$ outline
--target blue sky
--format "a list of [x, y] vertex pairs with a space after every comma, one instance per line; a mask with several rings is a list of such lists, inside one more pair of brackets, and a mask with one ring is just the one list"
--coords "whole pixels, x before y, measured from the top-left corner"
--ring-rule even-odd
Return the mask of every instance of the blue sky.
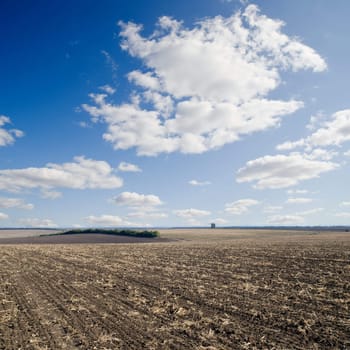
[[244, 225], [347, 225], [350, 218], [349, 172], [350, 152], [350, 109], [348, 84], [350, 24], [347, 17], [350, 7], [348, 1], [228, 1], [221, 0], [163, 1], [60, 1], [4, 1], [0, 5], [1, 48], [0, 69], [0, 226], [48, 227], [61, 226], [206, 226], [215, 221], [219, 226]]

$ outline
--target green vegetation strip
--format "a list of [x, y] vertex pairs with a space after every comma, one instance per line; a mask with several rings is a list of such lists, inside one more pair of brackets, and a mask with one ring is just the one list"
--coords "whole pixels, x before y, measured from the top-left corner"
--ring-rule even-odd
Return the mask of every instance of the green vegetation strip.
[[103, 234], [121, 236], [141, 237], [148, 238], [152, 238], [159, 237], [159, 232], [157, 231], [140, 230], [124, 229], [104, 229], [90, 228], [88, 229], [74, 229], [66, 231], [60, 233], [48, 234], [40, 235], [43, 236], [54, 236], [63, 235], [86, 234]]

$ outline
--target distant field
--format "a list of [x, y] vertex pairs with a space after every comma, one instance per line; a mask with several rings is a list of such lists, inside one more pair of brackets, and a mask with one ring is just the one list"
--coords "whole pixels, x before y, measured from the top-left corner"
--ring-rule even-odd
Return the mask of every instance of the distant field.
[[46, 234], [57, 233], [61, 231], [62, 230], [51, 230], [39, 229], [41, 230], [35, 229], [0, 229], [0, 239], [5, 238], [12, 238], [29, 237], [38, 236], [42, 234]]
[[[227, 240], [248, 239], [287, 239], [292, 236], [299, 237], [306, 239], [310, 236], [320, 236], [325, 238], [330, 237], [335, 237], [345, 235], [350, 235], [350, 233], [341, 232], [323, 231], [281, 230], [255, 229], [233, 229], [229, 228], [205, 229], [196, 229], [189, 228], [185, 229], [162, 229], [158, 230], [162, 239], [167, 240], [174, 240], [186, 242], [209, 242]], [[0, 244], [9, 243], [17, 244], [24, 243], [30, 243], [37, 244], [42, 243], [46, 244], [69, 243], [96, 243], [118, 243], [118, 238], [98, 238], [98, 235], [90, 235], [91, 239], [89, 240], [86, 235], [81, 234], [77, 237], [69, 238], [61, 236], [57, 237], [39, 237], [63, 232], [65, 230], [25, 229], [20, 229], [12, 230], [0, 229]], [[130, 241], [121, 239], [120, 243], [127, 243]], [[133, 240], [135, 243], [139, 240]]]
[[0, 245], [0, 349], [235, 349], [350, 349], [350, 233], [284, 231], [220, 230], [163, 230], [160, 235], [171, 242], [142, 244]]
[[192, 242], [196, 241], [207, 242], [242, 239], [247, 240], [251, 239], [256, 240], [256, 239], [271, 240], [277, 239], [280, 240], [287, 240], [291, 237], [300, 237], [300, 239], [307, 240], [311, 237], [317, 236], [325, 239], [337, 237], [350, 237], [350, 232], [334, 231], [300, 230], [287, 229], [283, 230], [255, 229], [248, 229], [250, 228], [242, 229], [229, 228], [205, 229], [195, 229], [189, 228], [187, 229], [164, 229], [159, 230], [161, 237], [188, 241]]
[[127, 235], [128, 231], [121, 232], [122, 234], [120, 235], [102, 230], [100, 233], [95, 233], [95, 231], [87, 233], [83, 230], [82, 232], [58, 230], [0, 230], [0, 245], [9, 244], [85, 244], [108, 243], [143, 243], [156, 242], [169, 241], [169, 239], [154, 237], [144, 237], [145, 233], [153, 234], [149, 231], [145, 232], [146, 231], [141, 232], [140, 236], [135, 235], [135, 232], [130, 232], [133, 236]]

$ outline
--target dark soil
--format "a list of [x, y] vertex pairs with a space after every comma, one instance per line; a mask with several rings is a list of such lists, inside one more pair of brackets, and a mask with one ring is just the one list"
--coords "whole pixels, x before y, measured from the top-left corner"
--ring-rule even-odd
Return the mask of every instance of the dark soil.
[[[202, 349], [280, 349], [350, 349], [350, 236], [333, 236], [310, 235], [304, 238], [300, 236], [281, 238], [220, 240], [202, 243], [195, 241], [146, 244], [23, 245], [0, 245], [0, 350], [35, 349]], [[129, 237], [116, 237], [119, 239], [134, 239]], [[106, 236], [107, 240], [117, 238]]]
[[149, 238], [137, 237], [123, 236], [104, 234], [68, 234], [66, 235], [38, 236], [26, 237], [4, 238], [0, 238], [0, 245], [5, 244], [75, 244], [83, 244], [110, 243], [144, 243], [167, 242], [171, 239], [161, 238]]

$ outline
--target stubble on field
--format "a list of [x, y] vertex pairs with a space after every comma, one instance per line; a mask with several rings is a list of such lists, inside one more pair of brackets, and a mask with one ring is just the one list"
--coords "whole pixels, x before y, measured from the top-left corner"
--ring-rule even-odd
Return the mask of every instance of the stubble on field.
[[14, 245], [0, 246], [0, 349], [232, 349], [345, 349], [350, 347], [350, 240], [347, 235], [325, 236], [295, 236], [277, 238], [192, 241], [152, 244], [90, 245]]

